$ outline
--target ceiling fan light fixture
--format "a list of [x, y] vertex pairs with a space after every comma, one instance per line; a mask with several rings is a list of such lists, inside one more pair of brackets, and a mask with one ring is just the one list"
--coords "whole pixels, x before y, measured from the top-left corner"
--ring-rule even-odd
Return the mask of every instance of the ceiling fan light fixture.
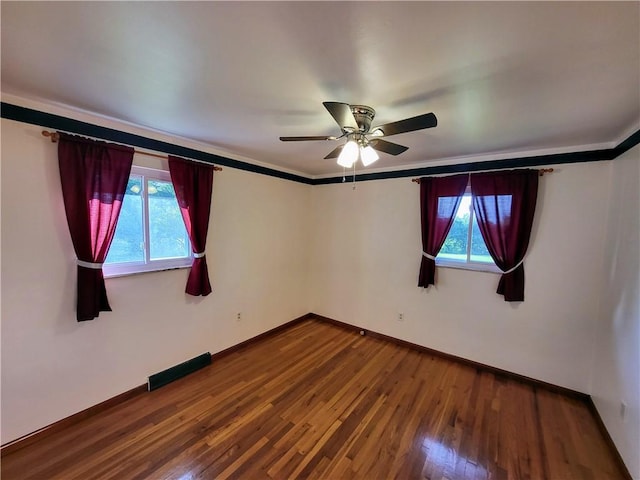
[[384, 136], [384, 131], [380, 128], [378, 127], [371, 131], [369, 135], [375, 137], [380, 137]]
[[359, 152], [358, 145], [355, 141], [351, 140], [346, 143], [338, 157], [337, 161], [338, 165], [348, 168], [352, 167], [355, 162], [357, 161]]
[[367, 145], [366, 147], [361, 147], [360, 152], [360, 157], [362, 162], [365, 167], [373, 163], [379, 159], [379, 156], [375, 150], [371, 146]]

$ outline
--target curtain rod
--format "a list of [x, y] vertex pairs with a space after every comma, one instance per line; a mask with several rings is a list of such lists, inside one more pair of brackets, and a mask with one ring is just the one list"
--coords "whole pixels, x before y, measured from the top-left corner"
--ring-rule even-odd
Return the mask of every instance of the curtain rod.
[[[59, 132], [50, 132], [43, 129], [42, 135], [46, 137], [50, 137], [52, 143], [56, 143], [59, 139]], [[168, 159], [168, 156], [166, 155], [151, 153], [134, 149], [134, 153], [154, 157], [164, 159]], [[221, 167], [213, 165], [213, 171], [221, 171], [224, 169]], [[205, 163], [203, 162], [197, 162], [200, 163]]]
[[[543, 176], [546, 173], [553, 173], [555, 169], [551, 168], [543, 168], [545, 169], [540, 169], [538, 170], [539, 174], [539, 176]], [[419, 184], [421, 179], [419, 178], [413, 178], [411, 181]]]

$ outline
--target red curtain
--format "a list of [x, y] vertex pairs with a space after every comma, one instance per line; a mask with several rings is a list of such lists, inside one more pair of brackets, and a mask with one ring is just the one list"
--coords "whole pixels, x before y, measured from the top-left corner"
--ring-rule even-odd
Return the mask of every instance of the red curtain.
[[469, 176], [466, 174], [443, 177], [424, 177], [420, 179], [421, 220], [423, 253], [420, 270], [418, 286], [426, 288], [430, 285], [435, 285], [435, 258], [439, 252], [453, 223], [455, 215], [467, 185]]
[[528, 247], [536, 204], [539, 174], [537, 170], [524, 169], [507, 171], [482, 173], [471, 175], [471, 188], [473, 199], [473, 207], [480, 231], [487, 247], [496, 265], [504, 272], [498, 286], [497, 293], [504, 296], [505, 301], [524, 301], [524, 268], [522, 263]]
[[91, 140], [60, 133], [58, 148], [59, 167], [64, 204], [70, 233], [78, 261], [77, 274], [77, 321], [91, 320], [99, 316], [99, 311], [111, 311], [106, 292], [102, 266], [113, 238], [129, 176], [134, 152], [133, 148]]
[[189, 294], [195, 296], [201, 295], [206, 297], [212, 290], [209, 279], [206, 259], [204, 255], [209, 222], [212, 194], [213, 172], [213, 165], [207, 165], [185, 160], [177, 157], [169, 156], [169, 169], [176, 196], [186, 228], [190, 238], [194, 255], [194, 259], [188, 279], [185, 291]]

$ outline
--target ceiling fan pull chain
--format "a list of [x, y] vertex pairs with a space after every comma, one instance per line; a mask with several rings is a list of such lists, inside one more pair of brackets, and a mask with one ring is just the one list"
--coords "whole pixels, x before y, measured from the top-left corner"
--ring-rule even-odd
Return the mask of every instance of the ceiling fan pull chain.
[[356, 189], [355, 176], [356, 166], [356, 162], [354, 162], [353, 165], [353, 185], [352, 189], [354, 190]]
[[346, 182], [346, 167], [343, 166], [343, 177], [342, 181], [343, 183]]

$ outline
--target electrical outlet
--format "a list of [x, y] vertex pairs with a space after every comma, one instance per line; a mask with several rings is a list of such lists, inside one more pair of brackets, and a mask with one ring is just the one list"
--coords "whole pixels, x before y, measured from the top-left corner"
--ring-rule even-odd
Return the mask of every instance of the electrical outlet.
[[242, 317], [241, 311], [240, 313], [239, 311], [236, 315], [236, 319], [237, 321], [241, 321]]
[[398, 313], [398, 321], [404, 321], [404, 314], [402, 313]]

